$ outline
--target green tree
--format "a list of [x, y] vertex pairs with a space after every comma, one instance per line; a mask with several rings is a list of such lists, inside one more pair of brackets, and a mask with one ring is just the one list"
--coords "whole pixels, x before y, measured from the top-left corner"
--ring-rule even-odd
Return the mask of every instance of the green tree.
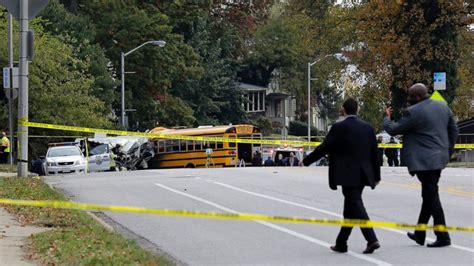
[[[74, 48], [70, 45], [44, 31], [42, 27], [44, 20], [40, 18], [31, 21], [31, 27], [35, 32], [35, 57], [30, 65], [29, 86], [29, 117], [31, 121], [56, 124], [61, 124], [102, 128], [109, 128], [113, 125], [106, 116], [107, 110], [104, 102], [94, 96], [93, 91], [94, 78], [86, 71], [91, 63], [75, 57]], [[44, 154], [47, 140], [31, 139], [30, 143], [32, 150], [32, 155]], [[50, 131], [37, 129], [30, 129], [30, 134], [51, 135], [69, 135], [69, 132]], [[7, 47], [7, 32], [5, 23], [0, 23], [0, 47]], [[0, 64], [6, 65], [6, 49], [0, 49]], [[14, 31], [15, 57], [18, 58], [18, 31]], [[0, 9], [0, 21], [6, 21], [6, 13]], [[15, 22], [14, 30], [18, 27]]]
[[[109, 110], [112, 110], [112, 105], [117, 99], [117, 90], [118, 82], [113, 79], [112, 73], [108, 67], [109, 60], [105, 55], [104, 51], [99, 44], [93, 42], [95, 38], [96, 32], [94, 25], [90, 18], [85, 15], [78, 15], [68, 12], [62, 4], [57, 0], [51, 0], [47, 7], [40, 14], [44, 20], [42, 24], [45, 30], [66, 43], [71, 45], [74, 49], [74, 55], [82, 61], [89, 61], [86, 72], [94, 77], [93, 89], [92, 94], [104, 102]], [[69, 6], [75, 3], [67, 2]]]
[[[84, 3], [78, 12], [87, 15], [94, 23], [96, 31], [94, 42], [99, 43], [105, 50], [106, 57], [111, 59], [112, 66], [116, 75], [120, 75], [120, 53], [128, 51], [150, 40], [165, 40], [168, 44], [163, 48], [148, 46], [144, 47], [130, 55], [126, 59], [126, 70], [137, 72], [126, 77], [126, 109], [137, 109], [130, 116], [130, 124], [132, 129], [146, 130], [169, 119], [166, 115], [167, 104], [173, 101], [166, 101], [169, 97], [169, 89], [189, 79], [198, 79], [202, 73], [199, 63], [199, 57], [189, 45], [185, 44], [183, 36], [172, 32], [173, 28], [170, 24], [167, 16], [159, 11], [154, 5], [143, 6], [135, 1], [129, 0], [116, 1], [112, 0], [95, 0]], [[181, 121], [191, 121], [183, 117]]]

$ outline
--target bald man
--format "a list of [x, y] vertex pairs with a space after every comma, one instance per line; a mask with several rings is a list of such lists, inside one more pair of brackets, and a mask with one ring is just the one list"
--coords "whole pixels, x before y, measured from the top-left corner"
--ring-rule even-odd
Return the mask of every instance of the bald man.
[[[407, 166], [409, 172], [412, 176], [416, 175], [420, 182], [422, 187], [422, 205], [418, 220], [418, 224], [427, 224], [432, 215], [435, 225], [446, 225], [443, 209], [439, 198], [438, 189], [438, 183], [440, 178], [441, 172], [446, 166], [452, 153], [457, 136], [458, 130], [451, 111], [445, 103], [428, 99], [428, 88], [423, 83], [418, 83], [409, 88], [407, 100], [409, 106], [402, 116], [400, 120], [396, 122], [391, 120], [392, 108], [387, 108], [386, 112], [387, 116], [384, 119], [384, 128], [391, 136], [400, 135], [404, 135], [403, 140], [403, 147], [401, 153], [402, 162]], [[447, 232], [435, 231], [437, 237], [436, 241], [427, 245], [429, 247], [442, 247], [451, 245], [450, 235]], [[426, 235], [426, 231], [419, 230], [414, 233], [407, 233], [408, 237], [420, 245], [424, 245]]]

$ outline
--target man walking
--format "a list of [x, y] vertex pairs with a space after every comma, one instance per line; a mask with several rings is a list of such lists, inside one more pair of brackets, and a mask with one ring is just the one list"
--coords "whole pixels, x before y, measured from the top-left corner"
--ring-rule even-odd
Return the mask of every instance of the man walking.
[[[362, 193], [365, 186], [370, 186], [373, 190], [380, 180], [380, 167], [378, 157], [377, 142], [375, 132], [372, 126], [356, 117], [358, 105], [356, 100], [349, 98], [344, 102], [342, 110], [345, 119], [333, 125], [330, 130], [323, 143], [304, 159], [302, 163], [307, 166], [321, 158], [326, 154], [330, 154], [329, 171], [329, 185], [331, 189], [336, 190], [338, 185], [342, 187], [342, 192], [344, 196], [344, 208], [343, 215], [345, 219], [354, 219], [369, 220], [369, 217], [364, 206], [362, 199]], [[342, 253], [347, 252], [348, 249], [347, 242], [353, 227], [342, 227], [337, 237], [335, 246], [331, 246], [331, 250]], [[363, 253], [368, 254], [381, 247], [374, 232], [373, 228], [360, 228], [367, 242], [367, 246]]]
[[[409, 106], [406, 111], [398, 122], [391, 121], [392, 109], [388, 107], [386, 111], [387, 115], [384, 119], [384, 128], [389, 134], [393, 135], [404, 134], [403, 146], [401, 154], [402, 164], [406, 164], [409, 172], [412, 176], [417, 175], [422, 187], [422, 205], [418, 220], [418, 224], [427, 224], [433, 215], [434, 225], [446, 225], [443, 209], [439, 198], [438, 189], [438, 183], [442, 170], [447, 164], [452, 153], [458, 132], [457, 126], [453, 118], [453, 114], [447, 105], [441, 102], [428, 99], [428, 90], [424, 84], [418, 83], [409, 88], [407, 101]], [[448, 232], [434, 231], [437, 237], [436, 241], [427, 245], [429, 247], [442, 247], [451, 245], [450, 238]], [[426, 235], [426, 231], [415, 231], [415, 233], [408, 233], [408, 237], [420, 245], [424, 245]]]

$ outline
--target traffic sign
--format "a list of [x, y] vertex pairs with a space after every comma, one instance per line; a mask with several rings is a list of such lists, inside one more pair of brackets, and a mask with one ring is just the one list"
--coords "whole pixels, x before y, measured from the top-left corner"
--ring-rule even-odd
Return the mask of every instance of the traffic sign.
[[10, 80], [12, 79], [10, 79], [11, 75], [10, 72], [10, 68], [8, 67], [4, 67], [3, 70], [3, 87], [6, 88], [10, 88], [11, 84]]
[[18, 90], [14, 88], [9, 88], [5, 89], [5, 94], [7, 99], [16, 99], [18, 96]]
[[431, 95], [430, 99], [442, 102], [447, 103], [446, 101], [438, 91], [433, 91], [435, 92]]
[[19, 69], [18, 67], [15, 67], [11, 68], [11, 88], [19, 88]]
[[433, 77], [434, 85], [434, 90], [446, 90], [446, 72], [435, 72]]
[[[47, 5], [49, 0], [28, 0], [28, 19], [32, 19]], [[17, 19], [19, 19], [20, 9], [20, 0], [0, 0], [0, 5], [6, 7], [9, 12]]]

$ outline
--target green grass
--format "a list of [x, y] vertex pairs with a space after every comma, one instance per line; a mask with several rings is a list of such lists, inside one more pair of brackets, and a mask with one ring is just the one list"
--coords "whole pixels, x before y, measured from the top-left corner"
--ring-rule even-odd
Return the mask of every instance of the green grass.
[[[42, 264], [53, 265], [173, 265], [173, 263], [141, 249], [134, 241], [124, 239], [121, 235], [108, 231], [83, 211], [30, 207], [4, 206], [8, 211], [16, 215], [22, 223], [48, 227], [52, 227], [49, 231], [31, 236], [29, 247], [32, 257], [38, 259]], [[47, 186], [41, 179], [25, 178], [18, 178], [0, 178], [0, 198], [43, 200], [67, 200], [64, 196]]]
[[0, 172], [7, 173], [16, 173], [17, 171], [17, 165], [4, 164], [0, 164]]
[[449, 163], [447, 167], [468, 168], [474, 168], [474, 162], [453, 162]]

